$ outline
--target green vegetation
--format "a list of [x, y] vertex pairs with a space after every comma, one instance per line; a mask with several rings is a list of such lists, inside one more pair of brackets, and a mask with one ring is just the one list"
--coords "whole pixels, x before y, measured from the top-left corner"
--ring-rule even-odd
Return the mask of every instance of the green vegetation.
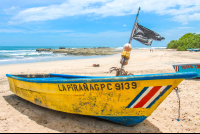
[[200, 48], [200, 34], [192, 33], [188, 33], [184, 35], [178, 40], [173, 40], [169, 42], [171, 43], [168, 43], [167, 48], [168, 49], [177, 49], [177, 51], [186, 51], [187, 49], [194, 48]]

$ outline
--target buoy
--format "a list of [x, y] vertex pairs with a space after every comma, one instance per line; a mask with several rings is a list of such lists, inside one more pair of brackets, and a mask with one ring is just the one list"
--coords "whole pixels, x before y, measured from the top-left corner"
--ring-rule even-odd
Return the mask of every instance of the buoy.
[[127, 65], [128, 63], [129, 58], [130, 60], [130, 52], [132, 49], [132, 48], [131, 44], [127, 43], [126, 43], [123, 48], [123, 53], [122, 51], [120, 63], [124, 65]]

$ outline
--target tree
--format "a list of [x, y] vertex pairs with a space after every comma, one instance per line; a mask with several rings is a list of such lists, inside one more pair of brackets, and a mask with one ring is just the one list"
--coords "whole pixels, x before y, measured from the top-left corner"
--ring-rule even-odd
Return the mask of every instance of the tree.
[[192, 33], [188, 33], [184, 35], [178, 40], [173, 40], [169, 42], [171, 43], [168, 43], [167, 48], [168, 49], [177, 49], [177, 51], [186, 51], [187, 49], [196, 48], [200, 48], [200, 34]]

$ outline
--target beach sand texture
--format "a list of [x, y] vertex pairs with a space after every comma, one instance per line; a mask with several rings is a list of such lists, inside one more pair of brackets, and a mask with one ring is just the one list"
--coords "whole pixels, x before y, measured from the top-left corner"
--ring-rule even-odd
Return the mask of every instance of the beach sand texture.
[[[74, 133], [78, 132], [82, 133], [86, 132], [91, 133], [129, 133], [167, 133], [177, 133], [184, 132], [194, 133], [200, 132], [200, 79], [185, 80], [178, 86], [181, 103], [181, 109], [180, 122], [177, 121], [178, 115], [178, 99], [175, 91], [173, 91], [147, 119], [141, 123], [133, 127], [129, 127], [120, 125], [93, 117], [65, 113], [52, 110], [35, 105], [13, 94], [9, 89], [9, 85], [5, 74], [43, 74], [54, 73], [78, 75], [99, 76], [115, 76], [115, 72], [109, 73], [109, 68], [114, 67], [120, 67], [121, 53], [115, 55], [99, 58], [58, 61], [31, 63], [26, 64], [4, 65], [0, 66], [0, 121], [0, 133], [20, 132], [24, 133], [43, 132], [47, 133], [58, 132]], [[196, 63], [200, 63], [200, 53], [198, 52], [179, 51], [163, 49], [156, 49], [150, 53], [149, 49], [145, 50], [140, 49], [131, 51], [131, 57], [128, 65], [125, 66], [125, 70], [136, 75], [141, 74], [170, 73], [175, 72], [172, 66], [173, 64]], [[93, 67], [92, 64], [100, 64], [100, 67]]]

